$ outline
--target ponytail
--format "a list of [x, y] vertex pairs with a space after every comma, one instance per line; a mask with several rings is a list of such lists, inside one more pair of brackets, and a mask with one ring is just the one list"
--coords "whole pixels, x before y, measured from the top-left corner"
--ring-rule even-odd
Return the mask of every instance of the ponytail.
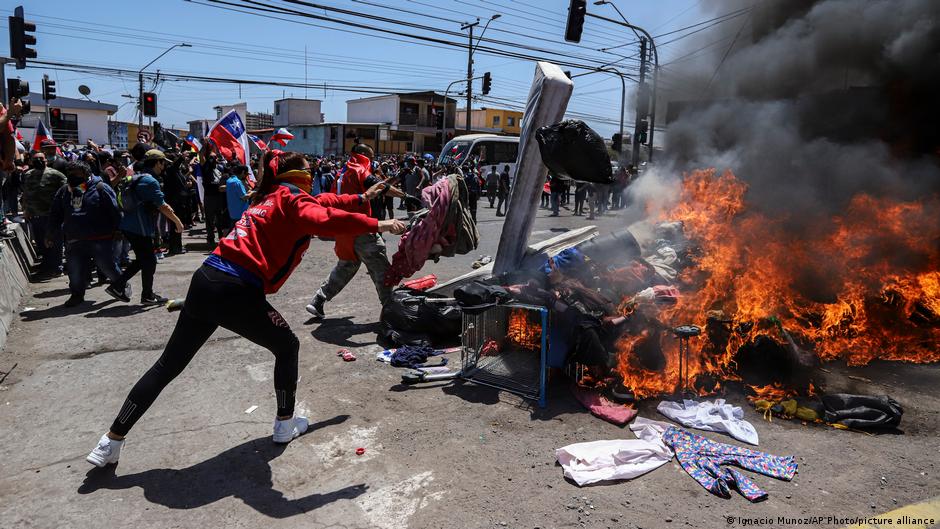
[[286, 152], [274, 149], [267, 151], [264, 154], [258, 176], [258, 182], [255, 188], [251, 202], [253, 204], [260, 202], [263, 198], [275, 190], [278, 184], [276, 176], [294, 170], [303, 169], [304, 161], [304, 154], [296, 152]]

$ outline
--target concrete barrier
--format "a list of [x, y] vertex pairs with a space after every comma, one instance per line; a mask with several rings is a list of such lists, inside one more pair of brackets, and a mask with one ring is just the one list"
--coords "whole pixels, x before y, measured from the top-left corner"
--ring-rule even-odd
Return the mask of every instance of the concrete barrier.
[[35, 257], [24, 231], [19, 224], [7, 224], [7, 233], [11, 234], [0, 239], [0, 351], [4, 347], [7, 335], [20, 302], [27, 289], [29, 268]]

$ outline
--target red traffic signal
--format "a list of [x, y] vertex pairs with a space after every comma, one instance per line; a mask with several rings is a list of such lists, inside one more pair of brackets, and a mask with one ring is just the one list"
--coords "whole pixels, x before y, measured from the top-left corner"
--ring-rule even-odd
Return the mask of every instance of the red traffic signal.
[[147, 117], [153, 117], [157, 116], [157, 94], [150, 92], [143, 93], [142, 107], [143, 111], [143, 115]]
[[61, 126], [62, 118], [62, 113], [61, 108], [50, 108], [49, 114], [50, 116], [50, 127], [54, 128], [58, 128]]

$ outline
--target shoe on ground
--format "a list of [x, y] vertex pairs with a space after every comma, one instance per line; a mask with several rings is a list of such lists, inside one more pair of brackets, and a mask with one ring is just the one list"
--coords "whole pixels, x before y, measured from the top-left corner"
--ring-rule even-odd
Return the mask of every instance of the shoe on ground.
[[282, 420], [275, 419], [273, 435], [273, 442], [278, 443], [288, 443], [306, 432], [309, 426], [308, 418], [296, 416], [290, 419]]
[[131, 288], [129, 284], [122, 289], [117, 288], [114, 284], [110, 284], [105, 290], [106, 293], [115, 299], [126, 303], [130, 302]]
[[324, 307], [326, 300], [323, 296], [316, 295], [310, 304], [306, 305], [305, 309], [309, 313], [316, 318], [322, 318], [325, 316]]
[[84, 296], [78, 296], [73, 294], [64, 302], [63, 306], [68, 308], [75, 307], [79, 305], [84, 302]]
[[162, 304], [168, 303], [169, 299], [159, 295], [155, 293], [152, 293], [148, 296], [141, 296], [141, 304], [151, 305]]
[[100, 468], [108, 464], [117, 464], [124, 441], [111, 440], [106, 434], [102, 436], [97, 445], [86, 458], [86, 461]]

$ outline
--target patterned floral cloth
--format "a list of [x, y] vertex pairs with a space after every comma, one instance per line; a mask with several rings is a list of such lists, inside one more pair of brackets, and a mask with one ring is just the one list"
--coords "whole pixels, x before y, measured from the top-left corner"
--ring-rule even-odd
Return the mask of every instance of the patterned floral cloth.
[[769, 476], [789, 481], [796, 474], [798, 466], [793, 456], [775, 456], [741, 447], [714, 442], [706, 438], [672, 426], [663, 435], [663, 441], [674, 450], [676, 456], [683, 469], [706, 489], [718, 496], [729, 498], [731, 487], [736, 488], [744, 497], [753, 502], [761, 501], [767, 498], [767, 493], [762, 490], [735, 466]]

